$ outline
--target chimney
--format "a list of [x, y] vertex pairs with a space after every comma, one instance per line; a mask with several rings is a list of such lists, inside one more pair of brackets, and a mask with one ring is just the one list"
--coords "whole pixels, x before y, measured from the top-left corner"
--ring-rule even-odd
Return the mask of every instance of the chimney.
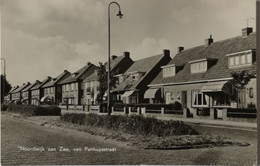
[[51, 79], [53, 77], [49, 76], [48, 75], [47, 79]]
[[91, 65], [91, 62], [89, 61], [87, 61], [87, 66]]
[[65, 70], [64, 69], [64, 73], [69, 71]]
[[117, 56], [116, 55], [112, 55], [111, 58], [113, 60], [117, 58]]
[[246, 37], [247, 36], [251, 33], [253, 32], [253, 28], [252, 27], [248, 27], [243, 29], [242, 30], [242, 37]]
[[164, 56], [170, 56], [170, 50], [166, 49], [164, 49], [163, 52]]
[[125, 58], [129, 58], [130, 56], [130, 52], [126, 52], [126, 51], [123, 53]]
[[182, 52], [184, 49], [184, 47], [178, 47], [178, 53]]
[[205, 46], [209, 46], [212, 42], [213, 43], [212, 35], [210, 35], [210, 38], [206, 39], [205, 42]]

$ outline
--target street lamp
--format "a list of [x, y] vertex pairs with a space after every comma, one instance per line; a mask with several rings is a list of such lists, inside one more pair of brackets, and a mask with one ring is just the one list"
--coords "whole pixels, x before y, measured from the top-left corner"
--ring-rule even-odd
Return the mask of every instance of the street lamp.
[[[6, 81], [6, 60], [3, 58], [0, 59], [4, 61], [4, 78]], [[5, 95], [5, 81], [3, 81], [3, 96], [2, 97], [6, 96]], [[2, 79], [1, 82], [2, 84]], [[1, 95], [2, 95], [2, 94], [1, 93]]]
[[118, 14], [115, 16], [117, 16], [121, 19], [123, 15], [121, 12], [121, 10], [120, 5], [116, 2], [111, 2], [108, 7], [108, 83], [107, 98], [107, 106], [108, 114], [110, 114], [110, 7], [112, 4], [116, 4], [118, 6], [119, 10]]

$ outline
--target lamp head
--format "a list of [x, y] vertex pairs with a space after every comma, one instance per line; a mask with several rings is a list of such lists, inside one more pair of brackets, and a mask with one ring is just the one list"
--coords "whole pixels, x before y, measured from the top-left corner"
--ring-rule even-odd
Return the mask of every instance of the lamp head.
[[123, 15], [121, 12], [120, 10], [116, 16], [119, 16], [120, 19], [122, 19]]

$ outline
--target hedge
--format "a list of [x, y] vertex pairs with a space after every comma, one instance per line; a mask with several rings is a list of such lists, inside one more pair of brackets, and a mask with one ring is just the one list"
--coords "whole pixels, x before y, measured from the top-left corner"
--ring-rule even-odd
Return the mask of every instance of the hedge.
[[6, 104], [1, 104], [1, 111], [7, 111], [7, 109], [8, 105]]
[[184, 135], [194, 135], [199, 133], [189, 125], [185, 124], [181, 121], [163, 121], [156, 119], [152, 117], [146, 117], [135, 115], [128, 116], [118, 115], [100, 115], [89, 113], [91, 114], [77, 113], [66, 113], [61, 116], [61, 120], [67, 122], [83, 125], [93, 126], [100, 127], [108, 129], [117, 130], [121, 130], [124, 132], [131, 134], [138, 134], [144, 136], [150, 135], [154, 135], [159, 137], [163, 136]]
[[61, 113], [61, 109], [59, 107], [55, 106], [40, 106], [26, 105], [22, 105], [10, 104], [7, 109], [7, 111], [15, 113], [17, 113], [28, 116], [59, 116]]

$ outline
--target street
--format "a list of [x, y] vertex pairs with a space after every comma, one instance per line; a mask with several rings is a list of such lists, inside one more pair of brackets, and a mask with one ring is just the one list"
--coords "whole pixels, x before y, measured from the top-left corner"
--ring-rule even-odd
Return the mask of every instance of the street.
[[234, 138], [234, 140], [245, 141], [251, 144], [250, 146], [239, 147], [239, 146], [220, 147], [199, 149], [179, 150], [146, 150], [138, 148], [126, 146], [122, 143], [114, 144], [113, 141], [108, 141], [101, 137], [94, 136], [87, 134], [82, 134], [76, 131], [72, 132], [68, 130], [62, 130], [41, 126], [15, 119], [5, 115], [2, 115], [1, 130], [1, 157], [2, 155], [1, 162], [4, 165], [38, 165], [42, 164], [47, 165], [60, 165], [64, 164], [71, 165], [98, 164], [171, 164], [176, 165], [178, 164], [193, 165], [211, 164], [216, 165], [253, 165], [256, 161], [256, 137], [257, 133], [254, 131], [249, 131], [226, 129], [221, 129], [195, 126], [201, 131], [210, 132], [213, 134], [219, 134]]

